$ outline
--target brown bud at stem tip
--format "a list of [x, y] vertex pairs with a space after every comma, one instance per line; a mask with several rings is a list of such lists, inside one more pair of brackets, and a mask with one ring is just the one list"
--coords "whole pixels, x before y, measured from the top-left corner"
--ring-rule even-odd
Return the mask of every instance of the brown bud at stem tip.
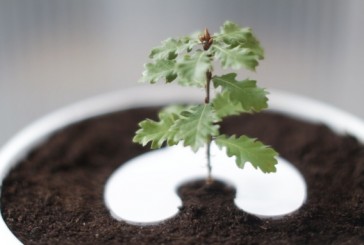
[[208, 42], [211, 38], [210, 34], [209, 33], [207, 28], [205, 28], [204, 34], [206, 42], [207, 40]]
[[204, 50], [208, 50], [212, 44], [213, 42], [213, 38], [211, 37], [209, 32], [207, 28], [205, 28], [204, 33], [204, 34], [199, 36], [199, 40], [200, 40], [203, 46]]

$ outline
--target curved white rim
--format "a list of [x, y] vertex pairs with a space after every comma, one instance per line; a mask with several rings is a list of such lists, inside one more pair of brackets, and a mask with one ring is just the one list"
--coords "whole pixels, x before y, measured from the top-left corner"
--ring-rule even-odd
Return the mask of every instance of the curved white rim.
[[[172, 86], [145, 86], [132, 88], [95, 97], [72, 105], [59, 110], [36, 121], [21, 131], [0, 150], [0, 184], [12, 167], [36, 145], [45, 139], [53, 132], [65, 126], [91, 117], [129, 108], [135, 108], [145, 106], [150, 106], [161, 105], [173, 102], [199, 102], [203, 96], [203, 91], [199, 91], [195, 89], [179, 88], [177, 89]], [[269, 97], [269, 105], [270, 109], [308, 121], [324, 123], [340, 134], [347, 133], [357, 137], [362, 142], [364, 142], [364, 122], [360, 119], [350, 114], [320, 102], [300, 96], [276, 90], [271, 90]], [[9, 229], [1, 216], [0, 219], [0, 234], [1, 240], [7, 244], [22, 244]]]

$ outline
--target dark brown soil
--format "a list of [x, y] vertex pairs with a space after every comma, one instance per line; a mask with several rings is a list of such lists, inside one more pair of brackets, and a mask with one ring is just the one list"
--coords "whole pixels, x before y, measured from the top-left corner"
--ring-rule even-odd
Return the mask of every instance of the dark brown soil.
[[228, 119], [222, 126], [222, 131], [231, 134], [246, 134], [260, 139], [280, 152], [281, 156], [294, 163], [304, 176], [308, 186], [308, 199], [305, 205], [294, 214], [279, 220], [261, 220], [236, 208], [233, 202], [235, 190], [217, 181], [207, 187], [202, 180], [184, 185], [178, 191], [183, 200], [183, 206], [177, 216], [159, 225], [141, 227], [119, 222], [111, 218], [103, 203], [103, 190], [105, 182], [114, 169], [127, 160], [141, 154], [147, 150], [130, 142], [139, 121], [147, 117], [155, 118], [156, 109], [136, 109], [104, 116], [73, 125], [51, 137], [48, 141], [35, 150], [13, 170], [3, 183], [1, 201], [1, 212], [8, 225], [18, 238], [26, 244], [364, 244], [364, 147], [351, 136], [337, 136], [325, 126], [310, 124], [271, 113], [265, 113]]

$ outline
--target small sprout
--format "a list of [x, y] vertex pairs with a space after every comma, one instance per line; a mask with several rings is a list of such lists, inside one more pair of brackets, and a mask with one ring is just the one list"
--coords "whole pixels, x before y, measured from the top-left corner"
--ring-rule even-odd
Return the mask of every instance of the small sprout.
[[204, 35], [200, 35], [199, 38], [199, 39], [202, 44], [205, 51], [209, 49], [212, 44], [213, 40], [213, 39], [210, 35], [210, 33], [209, 33], [207, 28], [205, 28]]
[[[245, 136], [227, 136], [219, 132], [220, 124], [225, 117], [247, 113], [258, 112], [268, 107], [268, 100], [266, 90], [257, 86], [256, 81], [248, 79], [242, 80], [236, 79], [237, 73], [231, 73], [220, 75], [213, 75], [213, 61], [218, 61], [224, 69], [229, 68], [237, 70], [243, 68], [254, 71], [260, 60], [264, 58], [264, 50], [249, 28], [242, 28], [232, 22], [226, 21], [219, 32], [212, 36], [206, 28], [202, 34], [198, 36], [193, 35], [177, 39], [166, 39], [160, 46], [153, 49], [149, 55], [151, 62], [145, 65], [142, 80], [151, 83], [163, 80], [167, 83], [176, 82], [182, 86], [204, 88], [205, 94], [204, 103], [198, 105], [180, 106], [171, 106], [164, 109], [159, 113], [159, 122], [147, 119], [139, 123], [139, 129], [132, 141], [144, 145], [150, 144], [152, 149], [160, 148], [165, 145], [172, 146], [182, 142], [184, 146], [189, 146], [195, 152], [206, 145], [207, 165], [208, 171], [207, 182], [212, 182], [211, 172], [210, 147], [213, 140], [219, 148], [226, 148], [227, 155], [236, 158], [236, 163], [239, 168], [243, 168], [246, 162], [251, 163], [253, 167], [265, 173], [275, 172], [277, 162], [276, 158], [277, 154], [273, 149], [259, 141]], [[210, 89], [215, 89], [215, 95], [212, 99]]]

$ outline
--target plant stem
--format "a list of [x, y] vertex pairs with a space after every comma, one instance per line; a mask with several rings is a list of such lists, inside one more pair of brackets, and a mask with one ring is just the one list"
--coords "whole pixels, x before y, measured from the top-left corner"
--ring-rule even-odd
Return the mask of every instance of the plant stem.
[[207, 167], [208, 173], [206, 181], [207, 184], [211, 184], [213, 181], [211, 174], [212, 170], [211, 163], [211, 152], [210, 154], [211, 147], [211, 143], [212, 141], [210, 136], [207, 142], [207, 149], [206, 153], [207, 159]]
[[209, 104], [210, 102], [210, 87], [212, 75], [211, 71], [207, 71], [206, 74], [206, 91], [205, 104]]
[[[208, 172], [206, 182], [207, 184], [211, 184], [213, 180], [212, 179], [211, 173], [212, 169], [211, 164], [211, 146], [212, 138], [210, 135], [207, 140], [207, 148], [206, 152], [207, 164], [207, 168]], [[207, 71], [206, 74], [206, 91], [205, 104], [209, 104], [210, 102], [210, 87], [212, 75], [211, 71]]]
[[[207, 167], [208, 173], [206, 182], [207, 184], [211, 184], [213, 180], [212, 181], [211, 173], [212, 169], [211, 164], [211, 152], [210, 154], [212, 138], [213, 137], [209, 136], [206, 143], [207, 147], [206, 155], [207, 161]], [[200, 40], [203, 46], [204, 51], [207, 51], [211, 46], [213, 42], [213, 39], [210, 34], [207, 28], [206, 29], [205, 27], [204, 34], [199, 37]], [[212, 77], [212, 73], [209, 69], [206, 73], [206, 91], [205, 104], [210, 104], [210, 86]]]

